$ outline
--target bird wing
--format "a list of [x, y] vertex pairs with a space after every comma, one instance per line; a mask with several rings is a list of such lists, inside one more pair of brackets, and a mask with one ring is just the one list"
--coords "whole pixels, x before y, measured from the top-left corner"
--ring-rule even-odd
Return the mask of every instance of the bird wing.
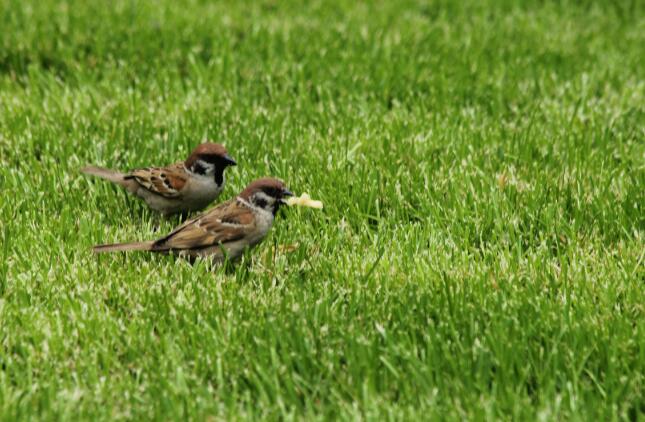
[[185, 170], [182, 161], [165, 167], [160, 167], [136, 169], [129, 174], [129, 177], [134, 178], [139, 185], [151, 192], [167, 198], [176, 198], [180, 196], [182, 190], [188, 179], [188, 175]]
[[253, 231], [256, 226], [253, 211], [238, 200], [234, 199], [226, 202], [195, 218], [186, 222], [165, 237], [155, 242], [153, 246], [153, 250], [174, 250], [197, 249], [218, 245], [242, 239]]

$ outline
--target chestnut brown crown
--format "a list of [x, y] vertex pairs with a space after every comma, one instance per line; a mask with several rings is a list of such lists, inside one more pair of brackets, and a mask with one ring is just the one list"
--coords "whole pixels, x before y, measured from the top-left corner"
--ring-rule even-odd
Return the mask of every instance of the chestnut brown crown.
[[226, 148], [220, 144], [208, 142], [199, 145], [195, 148], [185, 162], [185, 166], [188, 168], [192, 168], [198, 160], [201, 160], [208, 163], [218, 164], [222, 164], [225, 166], [232, 166], [236, 165], [236, 161], [228, 155]]
[[293, 196], [293, 193], [289, 191], [283, 182], [275, 178], [266, 177], [257, 179], [252, 182], [241, 192], [239, 196], [244, 199], [247, 200], [253, 195], [258, 192], [262, 192], [269, 196], [279, 200], [289, 196]]

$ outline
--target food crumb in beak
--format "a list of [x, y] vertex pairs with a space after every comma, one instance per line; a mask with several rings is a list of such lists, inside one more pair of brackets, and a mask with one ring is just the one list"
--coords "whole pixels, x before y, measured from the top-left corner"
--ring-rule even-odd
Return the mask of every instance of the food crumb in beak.
[[316, 200], [312, 200], [307, 193], [302, 193], [300, 197], [291, 197], [286, 200], [286, 204], [290, 206], [301, 206], [313, 208], [318, 209], [322, 209], [323, 205], [322, 201]]

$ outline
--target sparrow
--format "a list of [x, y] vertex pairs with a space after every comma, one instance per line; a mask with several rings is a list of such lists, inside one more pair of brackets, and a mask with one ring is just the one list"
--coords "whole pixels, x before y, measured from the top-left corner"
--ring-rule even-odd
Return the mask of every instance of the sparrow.
[[203, 143], [196, 147], [186, 160], [164, 167], [153, 167], [136, 169], [126, 173], [99, 167], [91, 166], [80, 169], [82, 173], [102, 178], [122, 186], [128, 191], [143, 199], [151, 209], [166, 215], [200, 210], [204, 208], [217, 198], [223, 189], [225, 181], [224, 170], [229, 166], [236, 166], [236, 161], [228, 155], [227, 151], [222, 145], [214, 143]]
[[232, 261], [241, 256], [245, 249], [253, 247], [262, 241], [273, 224], [277, 211], [286, 202], [286, 198], [293, 195], [280, 180], [272, 178], [261, 178], [252, 182], [235, 198], [221, 204], [179, 226], [169, 234], [157, 240], [140, 242], [100, 245], [93, 247], [95, 253], [122, 251], [146, 251], [177, 254], [190, 259], [209, 257], [215, 265], [228, 259]]

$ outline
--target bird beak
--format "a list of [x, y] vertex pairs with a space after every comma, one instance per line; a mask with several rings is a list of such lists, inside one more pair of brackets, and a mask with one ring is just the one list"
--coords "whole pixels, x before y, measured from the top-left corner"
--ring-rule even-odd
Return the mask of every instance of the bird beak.
[[223, 158], [225, 163], [230, 166], [236, 166], [237, 164], [235, 160], [227, 154], [223, 156]]
[[287, 190], [289, 189], [284, 188], [282, 192], [283, 199], [282, 197], [279, 201], [283, 204], [287, 204], [287, 201], [283, 198], [286, 197], [294, 196], [294, 195], [291, 191]]

